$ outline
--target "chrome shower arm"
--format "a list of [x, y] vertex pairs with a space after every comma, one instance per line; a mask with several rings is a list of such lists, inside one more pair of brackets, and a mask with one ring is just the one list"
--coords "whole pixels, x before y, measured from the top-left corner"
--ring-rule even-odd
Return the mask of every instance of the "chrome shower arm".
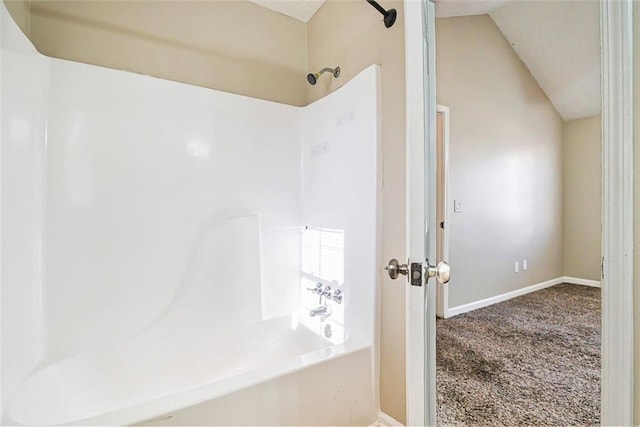
[[340, 74], [340, 67], [332, 68], [331, 68], [326, 67], [321, 69], [321, 70], [314, 74], [308, 74], [307, 77], [308, 82], [312, 85], [314, 85], [317, 83], [317, 79], [324, 73], [326, 72], [330, 72], [336, 78], [338, 78]]

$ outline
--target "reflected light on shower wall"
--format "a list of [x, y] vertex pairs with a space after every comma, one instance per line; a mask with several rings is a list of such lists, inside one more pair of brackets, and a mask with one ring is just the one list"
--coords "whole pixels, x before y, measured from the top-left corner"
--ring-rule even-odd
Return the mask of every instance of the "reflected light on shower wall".
[[199, 158], [207, 158], [210, 153], [209, 143], [206, 141], [198, 139], [193, 139], [187, 142], [186, 149], [187, 153], [192, 157]]
[[344, 231], [314, 228], [308, 228], [303, 232], [302, 247], [302, 271], [313, 278], [328, 284], [335, 285], [344, 285]]

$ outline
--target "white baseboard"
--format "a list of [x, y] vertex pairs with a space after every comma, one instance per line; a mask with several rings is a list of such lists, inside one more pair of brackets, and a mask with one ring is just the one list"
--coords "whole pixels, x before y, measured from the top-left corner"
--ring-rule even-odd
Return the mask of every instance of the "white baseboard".
[[404, 426], [404, 425], [387, 414], [383, 412], [380, 412], [379, 415], [378, 422], [378, 426], [381, 427], [389, 427]]
[[471, 311], [491, 305], [533, 292], [559, 284], [563, 282], [563, 276], [540, 283], [536, 284], [512, 291], [492, 297], [466, 304], [451, 308], [447, 312], [447, 317], [453, 316]]
[[564, 283], [567, 283], [587, 286], [600, 288], [601, 287], [601, 283], [600, 281], [585, 279], [578, 278], [566, 276], [562, 277]]
[[597, 281], [564, 276], [563, 276], [502, 294], [492, 297], [470, 303], [450, 308], [446, 312], [445, 318], [453, 316], [471, 311], [501, 302], [562, 283], [567, 283], [595, 287], [601, 287], [601, 283]]

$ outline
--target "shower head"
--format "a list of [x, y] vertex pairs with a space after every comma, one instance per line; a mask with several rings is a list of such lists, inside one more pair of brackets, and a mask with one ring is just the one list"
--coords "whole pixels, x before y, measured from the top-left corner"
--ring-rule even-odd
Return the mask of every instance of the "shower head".
[[397, 17], [397, 13], [396, 9], [392, 9], [386, 10], [379, 4], [374, 0], [365, 0], [383, 15], [383, 21], [386, 28], [391, 28], [395, 22]]
[[387, 11], [387, 12], [384, 16], [383, 20], [386, 28], [390, 28], [395, 23], [397, 15], [396, 9], [391, 9]]
[[317, 79], [324, 73], [327, 72], [331, 72], [335, 78], [338, 78], [340, 74], [340, 69], [341, 68], [337, 67], [335, 69], [329, 68], [325, 68], [321, 69], [318, 73], [312, 74], [311, 73], [307, 75], [307, 80], [309, 84], [314, 85], [317, 83]]

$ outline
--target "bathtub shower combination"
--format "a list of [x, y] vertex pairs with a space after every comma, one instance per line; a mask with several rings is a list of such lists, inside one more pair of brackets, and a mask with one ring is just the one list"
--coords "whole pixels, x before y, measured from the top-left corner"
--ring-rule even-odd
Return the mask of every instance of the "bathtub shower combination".
[[[131, 424], [148, 420], [288, 375], [335, 362], [349, 354], [367, 350], [367, 362], [351, 368], [354, 377], [367, 379], [364, 395], [351, 397], [367, 404], [363, 417], [377, 417], [375, 317], [376, 298], [378, 167], [378, 66], [370, 67], [332, 94], [304, 109], [124, 72], [46, 57], [36, 52], [1, 4], [2, 159], [2, 425]], [[322, 386], [330, 391], [332, 378], [328, 376]]]

